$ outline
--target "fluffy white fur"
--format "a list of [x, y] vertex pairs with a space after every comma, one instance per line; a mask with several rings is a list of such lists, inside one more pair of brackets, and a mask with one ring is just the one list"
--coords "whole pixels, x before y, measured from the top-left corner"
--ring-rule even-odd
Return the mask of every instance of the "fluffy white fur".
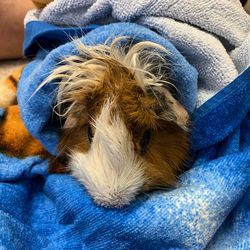
[[107, 101], [103, 107], [101, 114], [93, 123], [95, 128], [95, 132], [91, 146], [91, 148], [86, 154], [79, 152], [72, 152], [71, 159], [69, 166], [73, 176], [81, 183], [84, 185], [97, 204], [109, 207], [120, 207], [130, 203], [135, 197], [144, 183], [145, 179], [143, 175], [144, 171], [144, 161], [135, 154], [131, 136], [126, 127], [118, 112], [115, 112], [111, 117], [110, 113], [115, 104], [110, 100]]

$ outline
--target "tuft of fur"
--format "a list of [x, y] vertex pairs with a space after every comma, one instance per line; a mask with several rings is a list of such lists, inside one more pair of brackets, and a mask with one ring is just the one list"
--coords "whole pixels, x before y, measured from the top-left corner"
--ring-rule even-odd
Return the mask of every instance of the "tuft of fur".
[[111, 45], [108, 46], [109, 38], [104, 45], [86, 46], [79, 41], [76, 41], [76, 48], [79, 54], [78, 56], [74, 55], [64, 59], [59, 64], [59, 65], [45, 81], [39, 86], [38, 90], [47, 83], [53, 81], [58, 85], [57, 106], [59, 107], [66, 103], [72, 103], [62, 112], [57, 112], [61, 116], [66, 116], [69, 111], [76, 105], [76, 101], [74, 98], [78, 93], [96, 88], [106, 71], [113, 70], [114, 72], [118, 68], [133, 75], [139, 87], [145, 92], [146, 92], [147, 87], [169, 85], [174, 86], [166, 79], [165, 70], [168, 66], [163, 53], [168, 54], [170, 53], [163, 47], [150, 41], [140, 42], [134, 45], [127, 52], [127, 45], [121, 46], [121, 41], [127, 39], [126, 37], [118, 37], [112, 41]]

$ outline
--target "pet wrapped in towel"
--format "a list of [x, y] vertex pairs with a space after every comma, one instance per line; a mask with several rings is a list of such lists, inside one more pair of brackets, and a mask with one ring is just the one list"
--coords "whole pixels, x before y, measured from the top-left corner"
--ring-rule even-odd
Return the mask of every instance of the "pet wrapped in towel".
[[[34, 155], [21, 157], [0, 153], [0, 245], [5, 249], [151, 249], [204, 249], [223, 249], [230, 247], [237, 249], [245, 249], [249, 247], [248, 222], [248, 189], [250, 150], [249, 83], [249, 69], [246, 70], [225, 88], [198, 109], [194, 110], [197, 93], [197, 72], [167, 39], [139, 25], [122, 23], [78, 29], [63, 29], [41, 22], [30, 22], [27, 26], [24, 48], [27, 56], [36, 56], [35, 60], [24, 67], [18, 86], [18, 102], [22, 119], [26, 128], [50, 153], [54, 153], [58, 141], [60, 124], [52, 115], [55, 85], [52, 81], [34, 94], [36, 89], [58, 64], [62, 57], [76, 53], [75, 43], [67, 41], [69, 36], [84, 34], [81, 40], [84, 44], [96, 44], [105, 42], [110, 35], [117, 36], [124, 35], [133, 37], [136, 41], [147, 40], [160, 44], [171, 52], [172, 77], [175, 84], [182, 93], [182, 103], [192, 116], [193, 124], [192, 145], [194, 152], [194, 162], [192, 168], [181, 176], [177, 187], [169, 190], [161, 190], [141, 195], [129, 206], [118, 209], [110, 209], [96, 206], [81, 184], [69, 175], [51, 175], [47, 173], [48, 161], [38, 152]], [[5, 124], [6, 112], [1, 110], [1, 124]]]

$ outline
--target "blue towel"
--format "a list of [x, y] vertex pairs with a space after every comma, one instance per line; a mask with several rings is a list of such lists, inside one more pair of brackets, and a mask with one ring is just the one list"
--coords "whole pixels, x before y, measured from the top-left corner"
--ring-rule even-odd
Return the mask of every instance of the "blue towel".
[[[94, 44], [103, 43], [108, 36], [126, 35], [131, 36], [137, 40], [148, 40], [159, 43], [168, 49], [173, 55], [170, 59], [173, 64], [173, 80], [182, 94], [182, 102], [192, 116], [193, 126], [192, 140], [193, 158], [192, 168], [181, 176], [178, 186], [170, 190], [161, 190], [141, 195], [129, 206], [118, 209], [109, 209], [96, 206], [82, 185], [69, 175], [51, 175], [47, 173], [48, 162], [36, 157], [29, 157], [21, 160], [0, 154], [0, 245], [2, 249], [204, 249], [246, 249], [250, 248], [249, 235], [249, 206], [250, 126], [250, 67], [240, 74], [235, 80], [196, 110], [195, 103], [197, 95], [197, 72], [168, 40], [145, 28], [136, 24], [118, 23], [100, 27], [94, 26], [82, 30], [86, 35], [81, 39], [84, 44]], [[24, 48], [26, 55], [36, 55], [36, 59], [25, 67], [18, 86], [18, 101], [23, 121], [28, 130], [53, 154], [58, 140], [58, 125], [51, 117], [55, 85], [48, 84], [30, 98], [34, 91], [55, 67], [60, 57], [75, 53], [74, 43], [68, 42], [64, 32], [72, 34], [73, 29], [60, 29], [48, 24], [37, 22], [30, 22], [27, 26]], [[48, 47], [44, 41], [46, 37], [51, 39]], [[42, 48], [36, 44], [38, 40], [43, 44]], [[55, 50], [52, 46], [59, 46]]]

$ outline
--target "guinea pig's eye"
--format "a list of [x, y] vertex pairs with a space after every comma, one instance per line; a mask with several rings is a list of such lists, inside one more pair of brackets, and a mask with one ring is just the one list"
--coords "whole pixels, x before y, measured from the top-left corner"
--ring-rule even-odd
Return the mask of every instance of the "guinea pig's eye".
[[140, 152], [142, 156], [146, 153], [146, 148], [150, 141], [151, 135], [151, 131], [148, 129], [144, 131], [142, 138], [140, 142], [140, 146], [141, 148]]
[[90, 125], [88, 125], [88, 138], [90, 143], [91, 143], [93, 138], [93, 134], [92, 129]]

